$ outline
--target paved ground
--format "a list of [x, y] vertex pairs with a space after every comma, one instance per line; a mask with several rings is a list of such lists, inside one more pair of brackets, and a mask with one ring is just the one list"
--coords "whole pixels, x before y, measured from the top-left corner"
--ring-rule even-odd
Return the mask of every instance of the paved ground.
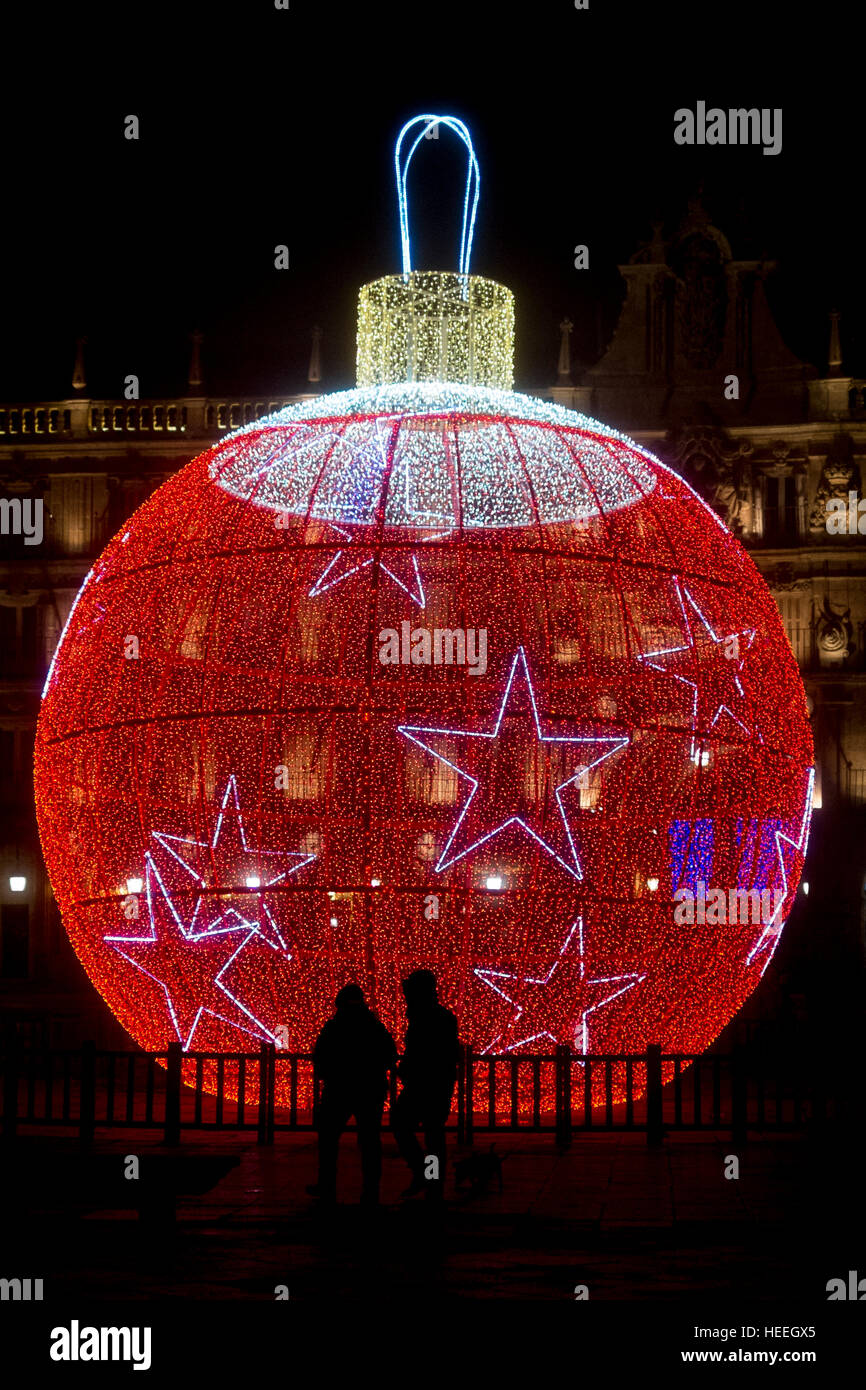
[[[315, 1177], [315, 1145], [312, 1135], [279, 1136], [273, 1148], [259, 1148], [244, 1138], [192, 1138], [174, 1152], [184, 1174], [194, 1174], [206, 1156], [218, 1156], [227, 1170], [210, 1191], [179, 1196], [175, 1228], [117, 1209], [72, 1212], [62, 1178], [67, 1168], [80, 1194], [88, 1169], [69, 1140], [20, 1138], [3, 1176], [4, 1264], [42, 1272], [53, 1293], [118, 1298], [273, 1299], [275, 1284], [287, 1284], [292, 1301], [375, 1301], [420, 1293], [467, 1299], [574, 1300], [574, 1285], [587, 1284], [592, 1299], [674, 1301], [686, 1295], [714, 1302], [824, 1297], [826, 1279], [864, 1265], [863, 1225], [851, 1210], [852, 1194], [859, 1192], [860, 1147], [791, 1136], [751, 1141], [740, 1150], [740, 1179], [725, 1179], [725, 1157], [735, 1151], [729, 1138], [673, 1135], [661, 1150], [648, 1150], [641, 1135], [579, 1138], [562, 1154], [549, 1136], [503, 1137], [496, 1147], [505, 1154], [504, 1189], [460, 1195], [450, 1185], [445, 1212], [437, 1216], [422, 1199], [400, 1204], [407, 1173], [387, 1139], [382, 1212], [368, 1218], [356, 1205], [361, 1176], [353, 1136], [343, 1138], [339, 1209], [330, 1221], [321, 1216], [303, 1190]], [[143, 1131], [94, 1146], [96, 1158], [138, 1154], [143, 1176], [168, 1153]]]

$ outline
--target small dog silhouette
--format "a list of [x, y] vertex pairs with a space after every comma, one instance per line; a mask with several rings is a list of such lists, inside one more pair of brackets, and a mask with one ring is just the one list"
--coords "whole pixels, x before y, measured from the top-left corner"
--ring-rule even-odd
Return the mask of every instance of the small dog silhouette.
[[495, 1150], [495, 1145], [491, 1145], [490, 1150], [485, 1153], [475, 1153], [456, 1162], [455, 1167], [456, 1186], [460, 1188], [469, 1182], [472, 1192], [486, 1191], [495, 1177], [497, 1180], [499, 1193], [503, 1190], [502, 1164], [506, 1155], [498, 1154]]

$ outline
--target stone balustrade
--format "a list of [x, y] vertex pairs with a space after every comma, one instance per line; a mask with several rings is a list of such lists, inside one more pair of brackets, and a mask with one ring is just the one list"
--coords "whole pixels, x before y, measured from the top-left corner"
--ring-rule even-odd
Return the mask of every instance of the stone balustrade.
[[74, 400], [0, 405], [0, 441], [91, 441], [95, 439], [139, 437], [154, 438], [176, 435], [195, 437], [215, 437], [273, 413], [287, 405], [309, 397], [296, 395], [273, 399], [245, 398], [182, 397], [173, 399], [132, 401], [102, 400]]

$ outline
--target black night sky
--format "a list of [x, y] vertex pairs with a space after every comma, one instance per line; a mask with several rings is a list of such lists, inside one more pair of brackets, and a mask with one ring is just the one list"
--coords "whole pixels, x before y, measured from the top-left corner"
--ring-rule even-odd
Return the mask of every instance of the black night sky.
[[[791, 350], [825, 370], [830, 308], [840, 308], [845, 373], [866, 373], [866, 307], [860, 270], [862, 149], [854, 119], [860, 93], [843, 73], [845, 14], [808, 9], [809, 31], [788, 6], [733, 4], [698, 22], [695, 5], [638, 6], [594, 0], [586, 13], [567, 0], [510, 9], [498, 6], [328, 6], [294, 0], [288, 13], [260, 0], [242, 5], [147, 7], [132, 25], [86, 5], [21, 44], [3, 93], [6, 206], [0, 229], [6, 271], [0, 377], [6, 401], [69, 395], [75, 337], [87, 334], [87, 395], [118, 397], [126, 373], [139, 374], [143, 396], [184, 392], [191, 329], [203, 329], [206, 390], [289, 394], [305, 389], [312, 326], [322, 325], [324, 390], [354, 383], [354, 318], [358, 284], [400, 268], [392, 145], [405, 118], [430, 108], [460, 115], [474, 133], [483, 185], [472, 269], [508, 283], [518, 296], [518, 385], [542, 387], [555, 379], [559, 319], [572, 317], [577, 362], [589, 366], [614, 326], [622, 290], [616, 267], [649, 238], [654, 217], [674, 227], [697, 188], [737, 258], [770, 257], [780, 266], [768, 293]], [[463, 148], [450, 137], [422, 146], [411, 176], [418, 267], [450, 268], [455, 263]], [[673, 142], [673, 112], [700, 99], [709, 105], [783, 107], [783, 150], [773, 158], [754, 148], [682, 149]], [[123, 119], [132, 112], [142, 121], [138, 143], [123, 139]], [[574, 270], [572, 247], [589, 244], [591, 271]], [[291, 269], [273, 269], [273, 247], [290, 246]]]

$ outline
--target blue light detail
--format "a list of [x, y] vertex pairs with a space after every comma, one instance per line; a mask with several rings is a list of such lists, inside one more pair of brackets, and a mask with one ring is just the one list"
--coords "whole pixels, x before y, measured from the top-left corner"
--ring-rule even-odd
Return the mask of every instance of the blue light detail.
[[[405, 124], [399, 134], [395, 148], [395, 162], [402, 255], [403, 277], [407, 282], [411, 271], [411, 249], [408, 224], [407, 174], [409, 165], [417, 147], [431, 129], [441, 123], [456, 133], [467, 148], [467, 174], [465, 187], [458, 273], [468, 278], [470, 256], [480, 189], [480, 172], [468, 128], [456, 117], [428, 113], [417, 116]], [[407, 132], [422, 122], [424, 127], [415, 140], [405, 158], [401, 163], [401, 149]], [[463, 297], [467, 297], [468, 287], [464, 282]]]
[[673, 821], [669, 828], [669, 840], [672, 890], [687, 888], [693, 893], [697, 893], [697, 883], [711, 883], [714, 837], [714, 826], [711, 818], [700, 818], [693, 822], [682, 820]]
[[738, 887], [761, 891], [776, 885], [772, 882], [779, 877], [773, 871], [778, 869], [777, 844], [777, 833], [781, 830], [783, 822], [778, 816], [760, 820], [751, 817], [747, 822], [738, 821], [736, 831], [737, 843], [741, 851], [737, 880]]

